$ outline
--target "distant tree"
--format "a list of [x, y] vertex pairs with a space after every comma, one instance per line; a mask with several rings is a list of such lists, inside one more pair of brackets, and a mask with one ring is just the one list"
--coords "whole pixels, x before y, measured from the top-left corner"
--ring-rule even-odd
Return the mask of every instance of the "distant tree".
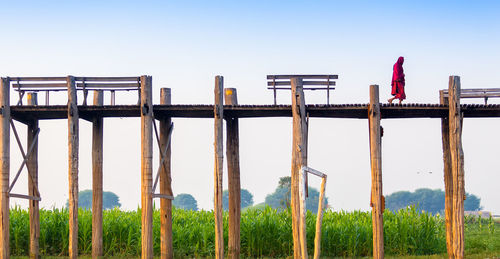
[[[241, 189], [240, 195], [241, 199], [241, 207], [242, 209], [253, 205], [253, 196], [249, 191], [245, 189]], [[229, 203], [229, 197], [228, 190], [224, 190], [223, 193], [223, 209], [227, 211], [229, 207], [228, 205]]]
[[197, 203], [196, 199], [191, 195], [189, 194], [178, 194], [174, 199], [172, 203], [173, 205], [174, 206], [178, 208], [188, 210], [192, 210], [196, 211], [198, 210]]
[[[278, 186], [274, 193], [267, 195], [265, 200], [265, 204], [273, 208], [278, 209], [282, 209], [286, 208], [290, 206], [291, 194], [290, 190], [291, 188], [291, 177], [281, 177], [279, 181]], [[306, 199], [306, 209], [311, 211], [316, 212], [318, 208], [319, 198], [319, 191], [315, 188], [309, 186], [308, 191], [308, 196]], [[324, 202], [324, 208], [326, 208], [328, 203], [328, 198], [325, 197]]]
[[[445, 205], [445, 195], [444, 191], [437, 189], [433, 190], [426, 188], [416, 189], [415, 192], [403, 191], [396, 192], [391, 194], [386, 197], [386, 208], [390, 210], [395, 211], [408, 206], [413, 205], [420, 209], [434, 214], [443, 212]], [[464, 205], [464, 209], [474, 211], [483, 209], [480, 205], [480, 198], [472, 194], [466, 193], [466, 199]]]
[[[121, 207], [121, 205], [119, 201], [119, 198], [115, 193], [111, 192], [103, 192], [103, 209], [112, 209], [116, 207]], [[92, 207], [92, 201], [93, 199], [92, 194], [92, 190], [83, 190], [78, 193], [78, 207], [82, 208], [91, 209]], [[66, 207], [69, 207], [69, 200], [67, 200], [66, 205]]]

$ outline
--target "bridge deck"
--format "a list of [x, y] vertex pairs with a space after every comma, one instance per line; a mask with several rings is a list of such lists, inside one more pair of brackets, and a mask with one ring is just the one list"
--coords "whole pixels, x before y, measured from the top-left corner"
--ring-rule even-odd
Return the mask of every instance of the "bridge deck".
[[[389, 104], [381, 104], [381, 118], [440, 118], [448, 115], [448, 107], [443, 105], [435, 104], [405, 104], [401, 105]], [[244, 118], [271, 117], [292, 117], [291, 105], [239, 105], [235, 106], [224, 106], [224, 115], [233, 117]], [[310, 117], [347, 118], [366, 119], [368, 114], [368, 104], [338, 104], [334, 105], [307, 105], [306, 109]], [[67, 106], [63, 105], [56, 106], [52, 105], [50, 106], [11, 106], [11, 114], [13, 118], [19, 121], [25, 121], [33, 119], [45, 120], [46, 119], [67, 119]], [[154, 113], [156, 118], [165, 116], [191, 118], [213, 118], [213, 105], [154, 105]], [[112, 106], [78, 106], [80, 117], [84, 119], [90, 119], [94, 117], [140, 117], [140, 107], [137, 105], [114, 105]], [[464, 104], [460, 106], [465, 117], [500, 117], [500, 105], [494, 104], [485, 105], [481, 104]]]

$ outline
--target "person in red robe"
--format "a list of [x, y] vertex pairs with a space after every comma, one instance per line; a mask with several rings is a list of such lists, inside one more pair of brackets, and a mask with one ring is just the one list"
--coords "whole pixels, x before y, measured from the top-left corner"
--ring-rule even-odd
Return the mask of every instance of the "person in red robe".
[[402, 65], [403, 65], [404, 61], [404, 57], [399, 57], [397, 61], [394, 65], [393, 68], [393, 73], [391, 85], [392, 87], [391, 95], [395, 96], [387, 100], [391, 105], [394, 100], [395, 99], [399, 99], [399, 105], [406, 97], [404, 88], [405, 84], [405, 76]]

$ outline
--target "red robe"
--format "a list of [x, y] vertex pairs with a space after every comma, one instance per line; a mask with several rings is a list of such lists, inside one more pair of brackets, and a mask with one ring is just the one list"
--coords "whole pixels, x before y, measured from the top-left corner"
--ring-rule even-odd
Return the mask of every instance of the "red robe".
[[391, 82], [392, 89], [391, 94], [396, 98], [402, 100], [406, 99], [405, 90], [404, 92], [405, 81], [405, 77], [402, 65], [403, 65], [404, 59], [403, 57], [399, 57], [396, 63], [394, 64], [393, 69], [392, 84]]

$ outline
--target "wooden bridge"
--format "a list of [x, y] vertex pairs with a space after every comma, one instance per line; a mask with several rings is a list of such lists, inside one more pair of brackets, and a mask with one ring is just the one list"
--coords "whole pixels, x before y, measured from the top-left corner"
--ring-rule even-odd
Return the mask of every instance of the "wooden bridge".
[[[39, 258], [39, 202], [43, 195], [38, 192], [38, 120], [63, 119], [68, 120], [69, 170], [69, 254], [72, 259], [78, 257], [78, 172], [79, 118], [93, 122], [92, 161], [93, 165], [92, 244], [92, 254], [94, 258], [102, 257], [102, 180], [103, 118], [114, 117], [141, 117], [141, 194], [142, 216], [142, 258], [153, 258], [152, 217], [152, 198], [161, 198], [161, 258], [173, 258], [171, 201], [172, 195], [170, 165], [170, 138], [172, 118], [214, 118], [215, 137], [214, 206], [216, 246], [216, 258], [222, 258], [224, 245], [222, 223], [223, 121], [226, 120], [229, 199], [229, 258], [239, 258], [240, 187], [238, 119], [259, 117], [293, 117], [292, 192], [292, 226], [295, 258], [308, 257], [305, 249], [305, 232], [299, 229], [306, 220], [299, 212], [299, 169], [307, 164], [307, 131], [308, 117], [369, 119], [372, 180], [372, 199], [374, 258], [383, 258], [383, 205], [380, 149], [382, 133], [379, 120], [395, 118], [440, 118], [442, 122], [444, 169], [446, 196], [446, 228], [448, 253], [455, 258], [463, 258], [464, 249], [463, 201], [465, 196], [464, 183], [463, 155], [461, 141], [461, 121], [463, 117], [500, 117], [500, 105], [476, 104], [460, 105], [460, 78], [451, 75], [448, 90], [440, 92], [440, 104], [380, 104], [377, 84], [370, 86], [370, 102], [366, 104], [328, 104], [330, 92], [335, 84], [336, 75], [286, 75], [282, 76], [268, 76], [268, 84], [275, 95], [277, 90], [290, 89], [292, 93], [292, 105], [238, 105], [236, 89], [232, 88], [224, 89], [222, 76], [215, 77], [214, 105], [171, 105], [170, 88], [161, 88], [160, 104], [152, 104], [152, 80], [151, 76], [129, 77], [9, 77], [1, 79], [0, 92], [1, 119], [0, 130], [1, 193], [0, 198], [1, 219], [0, 226], [0, 258], [9, 258], [9, 198], [25, 198], [30, 200], [30, 257]], [[12, 181], [10, 178], [10, 139], [11, 127], [25, 160]], [[305, 105], [304, 90], [327, 90], [327, 104]], [[29, 189], [27, 194], [15, 194], [10, 192], [25, 164], [28, 170]], [[114, 91], [138, 91], [138, 105], [116, 105]], [[27, 153], [23, 149], [12, 119], [28, 125]], [[68, 105], [50, 105], [49, 94], [54, 91], [68, 91]], [[160, 166], [155, 177], [152, 169], [153, 139], [157, 140], [159, 148]], [[16, 106], [10, 104], [11, 87], [20, 95]], [[103, 91], [111, 91], [111, 105], [103, 105]], [[38, 104], [37, 93], [45, 93], [45, 104]], [[88, 91], [93, 91], [93, 105], [87, 104]], [[83, 101], [77, 102], [77, 91], [83, 92]], [[486, 93], [475, 92], [475, 97], [484, 98]], [[27, 104], [22, 105], [26, 94]], [[154, 120], [159, 120], [159, 130]], [[491, 93], [486, 97], [498, 97]], [[155, 191], [159, 180], [159, 192]], [[315, 85], [308, 88], [304, 85]]]

